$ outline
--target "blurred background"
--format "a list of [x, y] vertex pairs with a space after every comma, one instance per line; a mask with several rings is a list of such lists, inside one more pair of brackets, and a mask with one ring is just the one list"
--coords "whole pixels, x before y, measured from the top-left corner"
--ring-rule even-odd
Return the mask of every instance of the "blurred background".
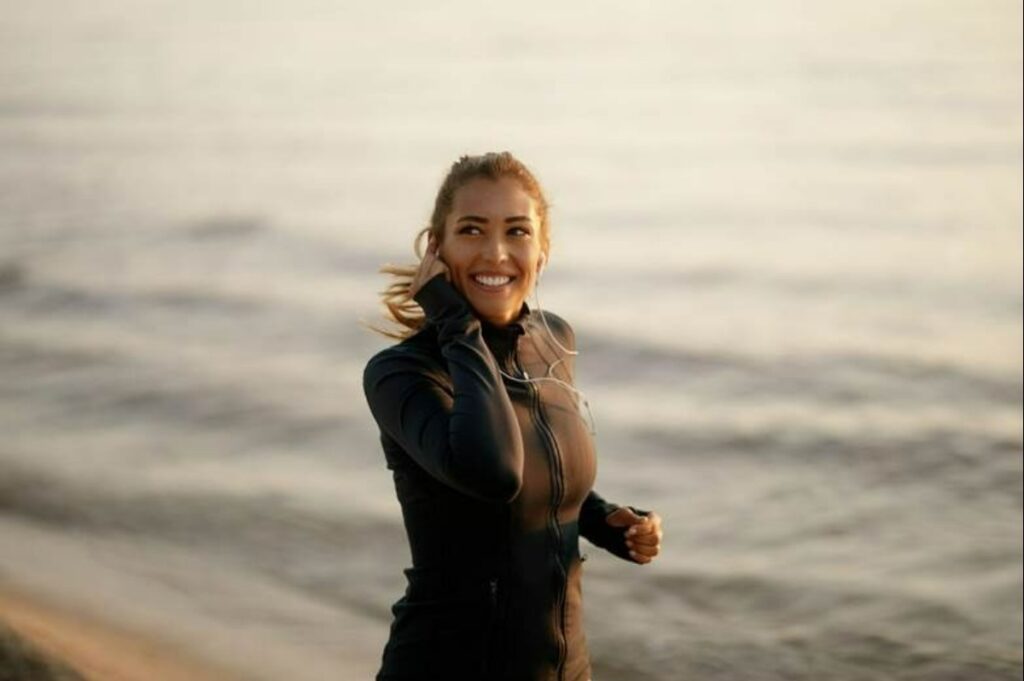
[[379, 319], [380, 264], [413, 261], [412, 240], [449, 165], [461, 154], [510, 149], [535, 170], [552, 200], [553, 250], [540, 301], [576, 326], [579, 382], [594, 409], [599, 457], [598, 490], [611, 501], [656, 510], [664, 517], [664, 553], [650, 566], [631, 565], [588, 545], [584, 590], [595, 681], [716, 680], [1019, 679], [1022, 671], [1022, 5], [1008, 0], [605, 2], [434, 3], [70, 1], [4, 2], [0, 30], [0, 585], [37, 594], [168, 642], [257, 679], [365, 679], [375, 673], [409, 557], [393, 487], [360, 385], [365, 360], [390, 342], [359, 326]]

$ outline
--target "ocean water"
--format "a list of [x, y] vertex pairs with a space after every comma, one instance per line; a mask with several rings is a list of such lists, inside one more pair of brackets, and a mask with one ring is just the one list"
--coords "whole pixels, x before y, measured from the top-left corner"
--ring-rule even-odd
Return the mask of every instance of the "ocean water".
[[580, 351], [576, 372], [596, 417], [600, 492], [611, 500], [657, 511], [664, 518], [663, 554], [648, 567], [628, 565], [589, 546], [584, 589], [595, 680], [1019, 679], [1022, 672], [1022, 7], [1011, 2], [759, 2], [542, 5], [288, 3], [42, 2], [5, 5], [0, 39], [0, 580], [58, 594], [225, 660], [256, 678], [367, 678], [376, 668], [408, 560], [397, 503], [359, 383], [366, 359], [388, 342], [359, 326], [379, 319], [380, 264], [407, 261], [446, 167], [461, 154], [509, 148], [536, 170], [552, 200], [553, 250], [539, 302], [574, 324]]

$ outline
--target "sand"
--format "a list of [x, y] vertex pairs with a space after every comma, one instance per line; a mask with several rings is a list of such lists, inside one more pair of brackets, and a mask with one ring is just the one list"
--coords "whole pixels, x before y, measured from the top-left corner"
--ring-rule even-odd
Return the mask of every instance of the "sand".
[[31, 647], [24, 655], [43, 659], [53, 669], [50, 678], [76, 678], [59, 667], [65, 665], [87, 679], [114, 681], [150, 680], [155, 681], [223, 681], [243, 678], [239, 675], [167, 644], [86, 615], [33, 594], [17, 591], [3, 584], [0, 588], [0, 619]]
[[[41, 650], [52, 651], [75, 666], [81, 653], [86, 664], [106, 663], [103, 650], [116, 650], [112, 659], [128, 661], [140, 659], [157, 671], [147, 671], [146, 679], [199, 678], [314, 681], [343, 678], [369, 678], [376, 669], [387, 623], [328, 603], [324, 599], [278, 584], [255, 571], [234, 569], [197, 551], [136, 537], [66, 531], [41, 523], [0, 518], [0, 617]], [[140, 678], [136, 676], [115, 676], [104, 667], [103, 679]], [[77, 667], [86, 675], [90, 671], [78, 661]], [[187, 671], [183, 676], [172, 673], [178, 668]]]

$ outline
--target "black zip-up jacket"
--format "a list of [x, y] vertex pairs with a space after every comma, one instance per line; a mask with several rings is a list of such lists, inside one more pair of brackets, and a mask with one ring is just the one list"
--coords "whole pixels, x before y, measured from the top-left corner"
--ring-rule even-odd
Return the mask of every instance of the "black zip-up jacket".
[[393, 620], [377, 681], [589, 681], [590, 667], [583, 622], [579, 536], [631, 562], [623, 531], [604, 521], [617, 507], [591, 490], [597, 473], [593, 440], [569, 390], [551, 381], [527, 384], [503, 377], [498, 369], [514, 377], [541, 377], [559, 360], [551, 375], [573, 384], [573, 361], [551, 342], [538, 315], [543, 314], [563, 347], [574, 349], [574, 334], [566, 322], [550, 312], [533, 313], [525, 303], [517, 320], [501, 328], [475, 317], [466, 299], [440, 273], [424, 284], [414, 298], [427, 315], [427, 322], [417, 333], [371, 357], [364, 371], [364, 389], [372, 413], [379, 426], [387, 467], [391, 469], [410, 545], [412, 566], [405, 570], [407, 591], [392, 607]]

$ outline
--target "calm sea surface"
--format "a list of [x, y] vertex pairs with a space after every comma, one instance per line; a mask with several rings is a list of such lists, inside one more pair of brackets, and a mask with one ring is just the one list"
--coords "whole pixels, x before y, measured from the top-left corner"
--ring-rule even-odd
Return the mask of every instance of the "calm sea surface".
[[586, 612], [595, 681], [718, 680], [1019, 679], [1022, 672], [1022, 80], [1020, 3], [991, 1], [646, 3], [428, 3], [41, 2], [5, 4], [0, 26], [0, 579], [76, 602], [240, 667], [253, 678], [357, 679], [374, 673], [409, 558], [392, 485], [359, 384], [365, 359], [388, 342], [358, 326], [378, 319], [379, 265], [407, 261], [446, 167], [461, 154], [509, 148], [534, 168], [551, 195], [554, 245], [539, 302], [574, 323], [580, 350], [578, 377], [596, 418], [602, 495], [657, 512], [664, 518], [664, 553], [643, 569], [587, 546]]

